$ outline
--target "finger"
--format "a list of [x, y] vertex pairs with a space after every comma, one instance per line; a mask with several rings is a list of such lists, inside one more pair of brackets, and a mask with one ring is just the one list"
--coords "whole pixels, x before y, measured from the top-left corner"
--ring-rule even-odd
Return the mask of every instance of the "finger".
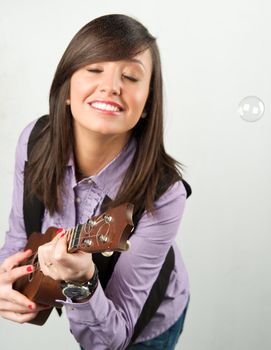
[[41, 265], [43, 264], [46, 265], [54, 258], [49, 258], [54, 255], [54, 251], [56, 246], [58, 242], [61, 237], [65, 236], [65, 231], [64, 229], [60, 229], [56, 231], [59, 232], [51, 241], [39, 246], [38, 251], [38, 258]]
[[15, 253], [17, 254], [12, 255], [4, 260], [3, 264], [1, 265], [1, 269], [5, 271], [9, 271], [20, 264], [22, 262], [26, 259], [31, 256], [32, 252], [32, 250], [31, 249], [27, 249], [26, 251]]
[[7, 283], [13, 283], [18, 279], [24, 276], [33, 272], [34, 270], [34, 269], [33, 265], [28, 265], [26, 266], [22, 266], [14, 268], [11, 270], [1, 275], [1, 278], [2, 282]]
[[41, 304], [37, 304], [36, 311], [41, 311], [47, 309], [53, 308], [53, 306], [51, 305]]
[[40, 269], [45, 276], [49, 276], [49, 273], [53, 266], [53, 264], [52, 253], [48, 252], [49, 251], [40, 250], [39, 253], [38, 257]]
[[0, 304], [0, 309], [5, 302], [9, 302], [13, 304], [17, 307], [18, 305], [24, 309], [22, 310], [30, 310], [35, 311], [37, 307], [36, 303], [31, 300], [24, 295], [19, 292], [15, 290], [9, 290], [8, 294], [6, 293], [3, 295], [1, 295]]
[[13, 301], [2, 300], [1, 298], [0, 303], [0, 311], [9, 311], [21, 313], [28, 313], [33, 312], [38, 310], [33, 310], [33, 308], [32, 303], [26, 306], [25, 305], [21, 305]]
[[36, 311], [37, 305], [36, 303], [28, 298], [23, 294], [19, 292], [16, 290], [11, 290], [7, 299], [7, 296], [6, 299], [7, 300], [15, 304], [23, 306], [26, 309], [24, 310], [30, 309], [28, 310]]
[[55, 280], [62, 280], [62, 278], [60, 274], [59, 273], [59, 269], [60, 269], [57, 263], [55, 262], [53, 263], [47, 264], [47, 263], [42, 265], [41, 268], [41, 270], [44, 275], [49, 277]]
[[0, 314], [0, 316], [8, 320], [10, 320], [19, 323], [24, 323], [34, 319], [37, 316], [38, 312], [34, 312], [25, 314], [18, 313], [10, 311], [1, 311]]
[[56, 241], [60, 238], [65, 235], [66, 232], [65, 229], [61, 228], [59, 228], [55, 233], [54, 239], [52, 240]]
[[40, 266], [42, 271], [45, 275], [50, 276], [50, 273], [54, 270], [55, 270], [58, 265], [59, 262], [63, 263], [64, 262], [67, 255], [66, 241], [66, 237], [64, 232], [60, 232], [52, 241], [39, 247], [38, 252], [38, 257]]
[[[68, 254], [67, 251], [67, 237], [63, 233], [59, 238], [55, 247], [54, 258], [57, 262], [60, 262], [66, 259]], [[70, 257], [70, 254], [69, 255]]]
[[20, 313], [30, 313], [37, 312], [53, 307], [50, 305], [40, 304], [36, 304], [30, 301], [29, 300], [29, 304], [26, 306], [21, 304], [17, 304], [15, 300], [11, 301], [13, 302], [1, 299], [0, 300], [0, 312], [3, 311], [10, 311]]
[[54, 243], [50, 243], [40, 246], [38, 249], [38, 257], [40, 269], [44, 275], [52, 278], [54, 277], [50, 274], [55, 268], [55, 262], [53, 258], [56, 242], [52, 242]]

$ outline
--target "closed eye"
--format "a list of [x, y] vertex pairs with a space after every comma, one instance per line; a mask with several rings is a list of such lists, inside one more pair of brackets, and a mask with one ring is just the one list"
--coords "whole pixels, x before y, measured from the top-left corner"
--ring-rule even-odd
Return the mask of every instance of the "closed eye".
[[95, 73], [100, 73], [103, 71], [101, 69], [95, 68], [86, 69], [90, 72]]
[[127, 75], [123, 75], [124, 78], [129, 80], [133, 82], [137, 82], [138, 80], [138, 79], [132, 76]]

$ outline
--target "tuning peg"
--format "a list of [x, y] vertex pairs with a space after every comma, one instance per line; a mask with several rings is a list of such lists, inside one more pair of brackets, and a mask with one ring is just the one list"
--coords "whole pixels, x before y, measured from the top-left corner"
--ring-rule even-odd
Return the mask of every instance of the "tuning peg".
[[126, 245], [126, 250], [129, 250], [131, 248], [131, 244], [129, 240], [127, 240]]
[[106, 252], [102, 252], [102, 255], [106, 257], [109, 257], [113, 255], [113, 251], [104, 251]]

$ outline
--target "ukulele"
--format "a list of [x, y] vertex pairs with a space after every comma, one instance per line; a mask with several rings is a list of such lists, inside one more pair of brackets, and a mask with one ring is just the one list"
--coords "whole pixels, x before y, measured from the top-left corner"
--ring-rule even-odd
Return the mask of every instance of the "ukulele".
[[[97, 216], [91, 218], [84, 224], [78, 224], [73, 228], [66, 230], [67, 242], [67, 253], [73, 253], [79, 250], [91, 253], [101, 253], [107, 256], [111, 256], [113, 251], [125, 251], [129, 249], [130, 245], [128, 239], [134, 227], [132, 219], [133, 211], [133, 205], [128, 202], [117, 207], [109, 209], [105, 212]], [[35, 270], [31, 273], [18, 279], [14, 284], [14, 288], [34, 302], [51, 306], [51, 307], [38, 313], [37, 317], [29, 322], [38, 325], [43, 325], [46, 321], [54, 307], [62, 307], [63, 305], [55, 300], [66, 300], [60, 287], [60, 282], [46, 276], [41, 272], [38, 260], [38, 247], [50, 241], [56, 236], [57, 228], [51, 227], [46, 230], [45, 235], [35, 232], [30, 235], [26, 248], [32, 250], [33, 254], [20, 264], [25, 265], [32, 264]]]

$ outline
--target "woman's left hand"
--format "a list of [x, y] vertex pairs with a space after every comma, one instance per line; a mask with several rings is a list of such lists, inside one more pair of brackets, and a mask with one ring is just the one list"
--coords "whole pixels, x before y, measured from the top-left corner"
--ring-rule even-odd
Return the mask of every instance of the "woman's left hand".
[[43, 245], [38, 248], [38, 257], [41, 270], [43, 274], [52, 278], [55, 280], [76, 281], [84, 282], [88, 280], [93, 276], [94, 270], [94, 264], [92, 260], [92, 255], [89, 253], [78, 251], [74, 253], [67, 253], [67, 238], [63, 229], [52, 241]]

